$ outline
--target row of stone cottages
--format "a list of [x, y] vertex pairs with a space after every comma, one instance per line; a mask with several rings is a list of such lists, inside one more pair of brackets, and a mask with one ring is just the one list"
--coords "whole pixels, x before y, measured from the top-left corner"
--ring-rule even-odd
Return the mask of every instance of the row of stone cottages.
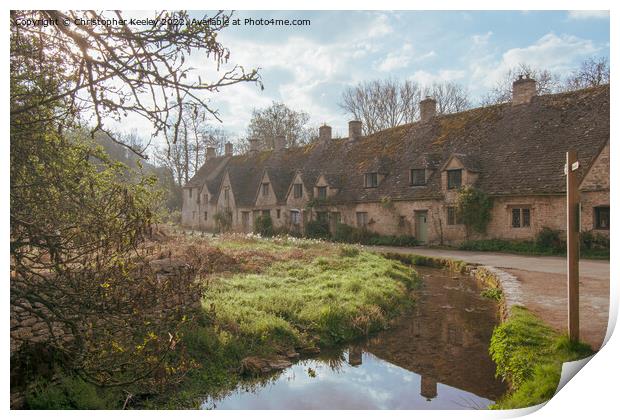
[[610, 138], [609, 85], [559, 94], [536, 96], [536, 81], [521, 77], [513, 85], [512, 102], [446, 115], [436, 115], [436, 101], [428, 97], [420, 103], [421, 117], [419, 121], [365, 136], [361, 135], [361, 121], [350, 121], [348, 138], [332, 139], [330, 126], [320, 126], [318, 142], [303, 147], [285, 148], [284, 138], [276, 138], [274, 150], [259, 150], [257, 140], [251, 140], [250, 152], [233, 156], [231, 144], [226, 144], [224, 156], [216, 156], [215, 149], [208, 149], [206, 162], [183, 189], [182, 224], [186, 227], [210, 231], [217, 229], [223, 215], [228, 216], [233, 231], [252, 232], [257, 215], [270, 215], [275, 228], [303, 231], [308, 220], [322, 219], [328, 221], [332, 230], [338, 222], [386, 235], [411, 235], [423, 243], [456, 243], [465, 239], [466, 230], [456, 211], [457, 193], [462, 186], [474, 186], [492, 198], [493, 206], [485, 237], [508, 239], [532, 239], [544, 226], [565, 231], [565, 153], [570, 149], [577, 151], [580, 164], [581, 230], [609, 233], [609, 142]]

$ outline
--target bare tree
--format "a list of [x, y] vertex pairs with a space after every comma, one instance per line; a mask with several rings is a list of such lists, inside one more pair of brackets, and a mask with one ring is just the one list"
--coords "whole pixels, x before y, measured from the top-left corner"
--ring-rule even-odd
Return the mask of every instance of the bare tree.
[[[225, 143], [230, 140], [230, 134], [224, 130], [213, 126], [208, 123], [206, 112], [199, 107], [193, 105], [183, 105], [178, 108], [183, 114], [179, 128], [175, 133], [173, 129], [165, 131], [167, 143], [165, 147], [156, 148], [154, 154], [156, 163], [170, 171], [177, 185], [181, 187], [186, 184], [205, 162], [207, 147], [215, 147], [217, 155], [223, 153]], [[176, 135], [176, 142], [171, 138]], [[178, 118], [174, 114], [171, 119]]]
[[[98, 22], [113, 18], [119, 21], [129, 21], [121, 12], [73, 11], [66, 12], [49, 10], [15, 11], [11, 13], [12, 50], [11, 68], [27, 68], [31, 77], [46, 74], [51, 62], [60, 63], [62, 71], [51, 79], [57, 92], [52, 96], [43, 91], [11, 91], [12, 101], [11, 116], [17, 116], [51, 104], [60, 105], [54, 118], [61, 127], [76, 121], [80, 115], [93, 115], [92, 132], [105, 131], [105, 118], [121, 119], [131, 113], [141, 115], [153, 124], [155, 135], [167, 129], [172, 129], [172, 143], [177, 140], [183, 117], [183, 112], [176, 112], [176, 118], [171, 120], [171, 116], [180, 104], [192, 103], [201, 106], [214, 120], [219, 120], [218, 112], [209, 105], [206, 94], [218, 92], [221, 88], [242, 82], [260, 82], [257, 68], [246, 72], [243, 67], [227, 65], [231, 52], [218, 41], [217, 34], [226, 27], [225, 19], [231, 16], [221, 11], [212, 16], [205, 15], [203, 19], [214, 23], [207, 25], [174, 24], [192, 20], [186, 11], [171, 12], [165, 11], [155, 13], [152, 18], [157, 22], [150, 26], [135, 27], [127, 24], [80, 24], [80, 22]], [[205, 80], [185, 61], [192, 52], [214, 61], [214, 81]], [[20, 25], [25, 20], [58, 22], [53, 25]], [[143, 157], [143, 150], [133, 150]], [[123, 141], [111, 136], [117, 142]]]
[[447, 114], [459, 112], [469, 109], [472, 105], [467, 90], [461, 85], [451, 82], [444, 82], [440, 83], [434, 83], [430, 86], [424, 89], [424, 94], [435, 99], [437, 103], [437, 114]]
[[570, 74], [566, 79], [564, 90], [575, 90], [602, 85], [610, 83], [610, 71], [609, 62], [606, 57], [591, 57], [582, 62], [581, 66]]
[[419, 114], [419, 102], [421, 98], [421, 89], [417, 83], [409, 80], [401, 81], [391, 79], [362, 82], [355, 86], [347, 89], [343, 92], [339, 106], [353, 118], [362, 122], [363, 132], [367, 135], [389, 128], [415, 121]]
[[556, 93], [562, 90], [561, 77], [557, 74], [545, 69], [539, 69], [524, 63], [522, 63], [517, 66], [510, 69], [504, 75], [496, 84], [496, 86], [481, 99], [481, 106], [487, 106], [511, 101], [512, 97], [512, 85], [519, 75], [523, 75], [535, 79], [537, 83], [537, 95]]
[[283, 103], [274, 101], [270, 106], [262, 109], [254, 109], [252, 115], [250, 122], [247, 128], [247, 138], [251, 138], [258, 139], [262, 147], [269, 149], [274, 147], [274, 140], [276, 136], [285, 136], [287, 147], [293, 147], [309, 143], [314, 140], [316, 136], [314, 131], [308, 125], [310, 117], [306, 112], [293, 110]]

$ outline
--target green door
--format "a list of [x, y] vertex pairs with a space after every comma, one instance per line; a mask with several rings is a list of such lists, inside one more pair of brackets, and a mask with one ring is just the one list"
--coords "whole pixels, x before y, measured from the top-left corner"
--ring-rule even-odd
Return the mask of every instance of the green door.
[[416, 237], [417, 241], [423, 244], [427, 242], [428, 229], [427, 226], [427, 217], [428, 211], [415, 211], [415, 218], [416, 224], [415, 222]]

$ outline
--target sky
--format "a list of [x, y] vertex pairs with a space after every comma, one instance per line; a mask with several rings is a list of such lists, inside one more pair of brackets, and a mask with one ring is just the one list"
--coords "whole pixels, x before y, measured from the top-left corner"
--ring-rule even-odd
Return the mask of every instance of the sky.
[[[313, 127], [326, 123], [334, 128], [334, 136], [346, 136], [349, 117], [338, 105], [342, 93], [346, 88], [367, 80], [390, 78], [415, 80], [423, 86], [435, 82], [451, 81], [464, 85], [475, 103], [511, 68], [521, 63], [565, 74], [590, 56], [609, 56], [609, 12], [587, 11], [274, 11], [238, 11], [234, 16], [243, 22], [245, 18], [310, 19], [310, 26], [231, 26], [223, 30], [217, 38], [231, 51], [229, 65], [238, 64], [248, 68], [260, 68], [264, 90], [251, 82], [224, 88], [210, 98], [210, 103], [218, 109], [223, 122], [213, 124], [228, 131], [234, 136], [244, 136], [253, 108], [263, 108], [275, 101], [283, 102], [291, 108], [309, 113]], [[212, 74], [213, 62], [193, 55], [192, 63], [198, 71]], [[122, 128], [135, 127], [141, 132], [150, 128], [134, 116]], [[205, 12], [191, 12], [198, 17]]]

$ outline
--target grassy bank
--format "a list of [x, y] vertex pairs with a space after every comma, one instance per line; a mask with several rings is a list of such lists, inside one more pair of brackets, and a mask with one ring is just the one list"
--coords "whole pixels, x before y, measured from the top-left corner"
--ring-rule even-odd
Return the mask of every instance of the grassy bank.
[[388, 327], [391, 321], [413, 304], [412, 292], [418, 284], [417, 272], [401, 262], [368, 252], [358, 247], [290, 237], [262, 238], [251, 235], [225, 235], [216, 238], [188, 237], [176, 239], [176, 243], [169, 244], [175, 258], [183, 258], [200, 267], [200, 281], [206, 286], [200, 316], [182, 332], [178, 350], [172, 357], [183, 358], [194, 366], [181, 382], [156, 394], [142, 395], [139, 389], [102, 389], [62, 372], [54, 383], [42, 383], [33, 389], [27, 400], [28, 408], [121, 408], [130, 394], [127, 404], [131, 408], [197, 408], [206, 395], [222, 395], [234, 389], [242, 378], [247, 383], [266, 379], [242, 377], [240, 370], [241, 362], [246, 357], [272, 358], [294, 352], [311, 353], [321, 348], [349, 341]]
[[508, 320], [495, 328], [491, 341], [490, 352], [492, 358], [497, 365], [497, 374], [509, 383], [511, 391], [490, 408], [497, 409], [509, 409], [526, 407], [542, 403], [552, 398], [556, 390], [560, 379], [562, 363], [585, 358], [593, 353], [590, 347], [581, 343], [571, 343], [565, 335], [561, 335], [523, 307], [512, 307]]
[[185, 339], [189, 355], [202, 366], [194, 371], [167, 402], [168, 406], [195, 406], [197, 394], [222, 394], [233, 388], [241, 378], [238, 370], [241, 359], [250, 356], [268, 357], [293, 351], [302, 352], [351, 340], [387, 327], [390, 321], [412, 304], [410, 293], [418, 284], [417, 273], [403, 264], [350, 246], [340, 246], [317, 241], [291, 238], [253, 239], [243, 238], [218, 240], [212, 244], [232, 256], [239, 264], [248, 264], [248, 260], [260, 258], [260, 263], [250, 264], [251, 270], [222, 274], [216, 273], [208, 279], [208, 285], [203, 301], [204, 317], [202, 325], [186, 332]]

